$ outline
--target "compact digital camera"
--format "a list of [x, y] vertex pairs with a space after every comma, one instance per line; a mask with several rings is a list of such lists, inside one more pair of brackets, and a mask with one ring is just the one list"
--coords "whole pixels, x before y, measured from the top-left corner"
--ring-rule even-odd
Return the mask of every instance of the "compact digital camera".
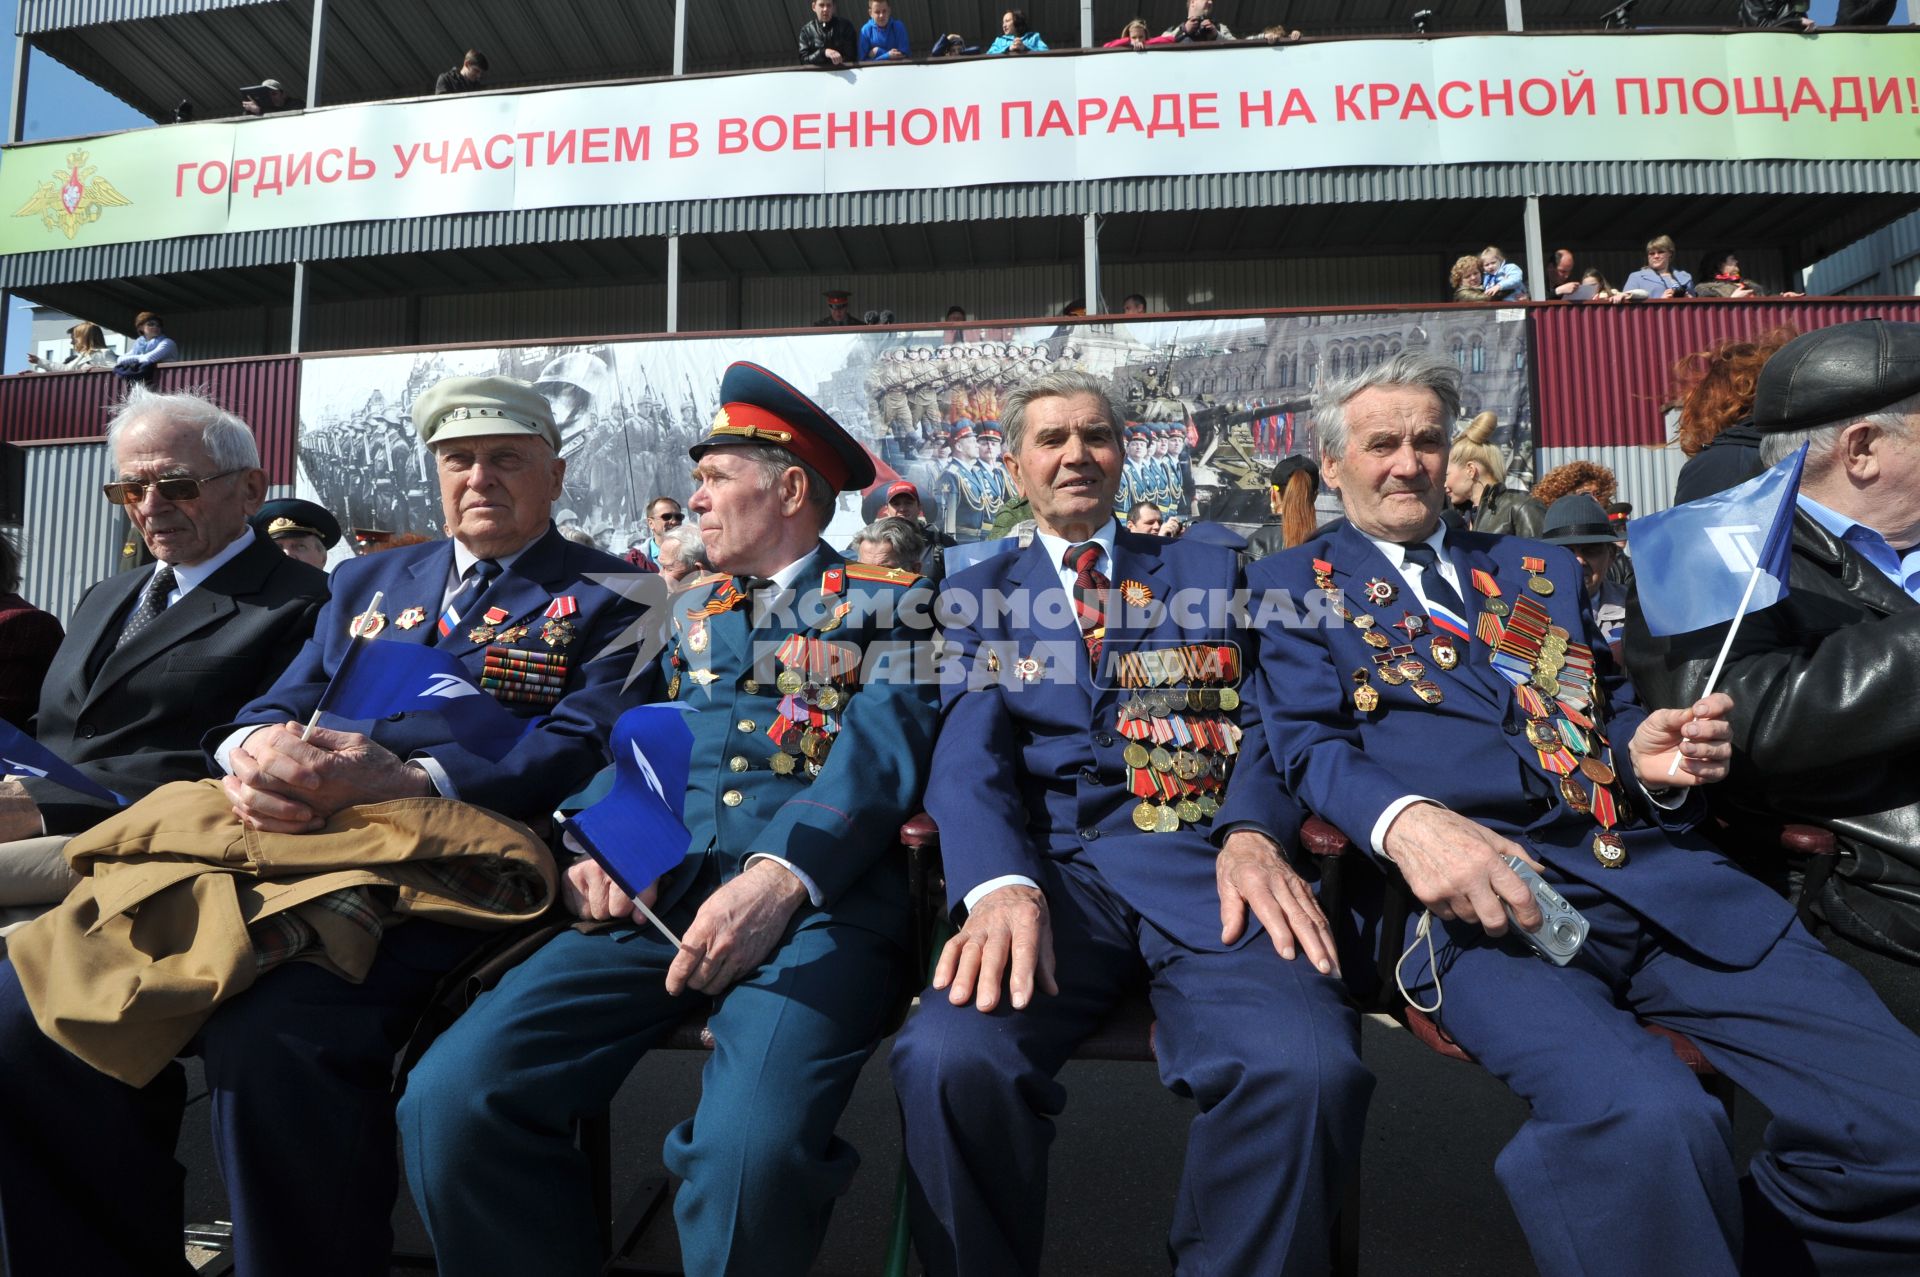
[[[1557, 965], [1566, 966], [1580, 950], [1590, 930], [1590, 925], [1579, 912], [1519, 856], [1509, 855], [1503, 858], [1509, 867], [1526, 883], [1543, 915], [1542, 923], [1537, 930], [1528, 931], [1515, 926], [1514, 930], [1544, 957]], [[1511, 919], [1512, 906], [1506, 906]]]

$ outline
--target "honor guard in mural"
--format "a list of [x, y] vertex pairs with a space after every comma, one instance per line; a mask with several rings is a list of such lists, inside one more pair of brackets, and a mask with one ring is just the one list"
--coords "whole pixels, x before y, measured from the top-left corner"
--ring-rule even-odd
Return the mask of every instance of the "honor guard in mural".
[[945, 389], [948, 366], [936, 358], [934, 349], [930, 347], [914, 347], [910, 367], [912, 378], [909, 384], [910, 416], [922, 439], [943, 421], [940, 393]]
[[636, 477], [633, 473], [634, 442], [626, 437], [618, 381], [605, 359], [592, 351], [576, 349], [551, 359], [540, 371], [535, 386], [548, 402], [561, 436], [561, 454], [569, 466], [565, 502], [576, 520], [588, 526], [634, 526], [640, 517], [634, 501], [646, 499], [644, 486], [636, 499]]
[[1117, 515], [1124, 518], [1137, 503], [1144, 501], [1158, 503], [1153, 495], [1156, 490], [1150, 458], [1151, 436], [1147, 427], [1135, 425], [1126, 428], [1124, 434], [1125, 457], [1122, 466], [1119, 484], [1114, 496], [1114, 507]]
[[980, 422], [976, 428], [976, 436], [979, 442], [979, 464], [991, 495], [988, 522], [1004, 508], [1009, 498], [1009, 481], [1002, 459], [1003, 437], [998, 422]]
[[903, 440], [913, 433], [913, 422], [908, 391], [916, 379], [909, 363], [912, 352], [905, 348], [883, 350], [868, 368], [867, 390], [872, 406], [872, 420], [884, 440]]
[[994, 493], [985, 470], [979, 463], [980, 446], [974, 422], [963, 420], [956, 424], [951, 436], [952, 457], [941, 474], [935, 490], [941, 513], [943, 530], [961, 542], [978, 541], [996, 508]]

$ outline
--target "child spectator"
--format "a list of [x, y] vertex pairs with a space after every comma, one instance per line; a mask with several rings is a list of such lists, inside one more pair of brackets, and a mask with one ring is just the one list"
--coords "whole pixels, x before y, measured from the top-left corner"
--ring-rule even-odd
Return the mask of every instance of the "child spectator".
[[861, 27], [859, 47], [860, 61], [867, 62], [894, 60], [905, 60], [911, 56], [908, 33], [903, 20], [892, 17], [890, 0], [868, 0], [869, 20]]
[[987, 50], [987, 54], [994, 55], [1011, 53], [1017, 54], [1048, 51], [1048, 47], [1040, 35], [1031, 31], [1027, 18], [1022, 10], [1010, 9], [1003, 13], [1002, 24], [1002, 34], [994, 40]]
[[1479, 261], [1482, 272], [1481, 284], [1484, 300], [1491, 301], [1523, 300], [1527, 298], [1523, 274], [1518, 264], [1507, 261], [1499, 247], [1490, 246], [1482, 250]]
[[858, 35], [850, 22], [837, 16], [834, 0], [812, 0], [811, 7], [814, 16], [800, 30], [798, 40], [799, 61], [804, 65], [833, 68], [854, 65], [857, 61]]
[[1148, 25], [1143, 19], [1137, 18], [1128, 23], [1119, 37], [1106, 43], [1103, 47], [1109, 49], [1129, 48], [1138, 50], [1154, 44], [1174, 43], [1170, 37], [1152, 35]]

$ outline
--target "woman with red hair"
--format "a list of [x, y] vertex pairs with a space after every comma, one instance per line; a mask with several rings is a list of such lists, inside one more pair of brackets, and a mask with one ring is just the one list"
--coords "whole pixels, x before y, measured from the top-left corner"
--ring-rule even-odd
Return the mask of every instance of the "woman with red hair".
[[1759, 458], [1760, 435], [1749, 422], [1760, 370], [1772, 355], [1799, 334], [1796, 328], [1783, 324], [1750, 338], [1725, 341], [1709, 350], [1691, 354], [1674, 365], [1670, 401], [1679, 404], [1680, 413], [1675, 442], [1690, 458], [1678, 477], [1674, 499], [1679, 504], [1723, 491], [1755, 476], [1764, 469]]

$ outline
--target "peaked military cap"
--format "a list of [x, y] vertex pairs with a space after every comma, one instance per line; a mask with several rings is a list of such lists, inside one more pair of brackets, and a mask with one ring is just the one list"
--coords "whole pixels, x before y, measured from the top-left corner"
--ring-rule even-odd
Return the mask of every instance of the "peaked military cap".
[[457, 438], [516, 434], [544, 436], [557, 452], [562, 442], [547, 399], [529, 382], [499, 376], [446, 378], [434, 384], [414, 402], [412, 416], [422, 439], [429, 445]]
[[722, 405], [707, 435], [688, 450], [696, 462], [712, 448], [762, 443], [781, 447], [814, 469], [838, 491], [861, 490], [873, 484], [876, 477], [872, 456], [841, 425], [803, 393], [764, 367], [741, 360], [730, 365], [723, 377], [720, 392]]
[[284, 535], [312, 535], [320, 539], [329, 550], [341, 540], [342, 531], [337, 519], [323, 507], [308, 500], [296, 498], [283, 498], [267, 502], [248, 521], [256, 533], [275, 539]]

